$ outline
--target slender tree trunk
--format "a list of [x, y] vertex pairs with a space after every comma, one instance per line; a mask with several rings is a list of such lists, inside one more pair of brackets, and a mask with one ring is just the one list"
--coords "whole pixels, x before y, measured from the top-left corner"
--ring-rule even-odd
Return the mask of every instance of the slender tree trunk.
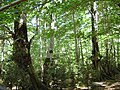
[[108, 44], [108, 40], [107, 38], [105, 42], [106, 52], [106, 62], [108, 62], [109, 58], [109, 53]]
[[[112, 61], [114, 58], [114, 51], [113, 53], [114, 49], [114, 42], [112, 38], [110, 40], [110, 60]], [[112, 35], [113, 33], [111, 30], [110, 34]]]
[[[0, 75], [1, 75], [4, 63], [3, 64], [4, 58], [4, 51], [5, 43], [5, 39], [3, 39], [1, 43], [2, 43], [1, 52], [1, 56], [0, 69]], [[5, 35], [5, 32], [4, 33]]]
[[[106, 32], [106, 38], [105, 42], [106, 52], [106, 65], [108, 63], [109, 57], [109, 44], [108, 46], [109, 38], [109, 32], [108, 27], [109, 29], [108, 25], [109, 26], [107, 22], [108, 20], [108, 16], [107, 12], [108, 14], [107, 6], [103, 6], [107, 9], [105, 9], [105, 13], [104, 16], [105, 14], [104, 18], [105, 16], [107, 17], [103, 20], [105, 20], [104, 23], [104, 29]], [[105, 4], [106, 4], [106, 3], [105, 2]]]
[[100, 54], [97, 40], [97, 34], [95, 28], [96, 30], [95, 25], [95, 20], [96, 12], [94, 8], [95, 6], [95, 2], [92, 2], [91, 7], [91, 16], [92, 30], [92, 61], [95, 69], [99, 69], [98, 68], [100, 61], [99, 62], [100, 58], [99, 60]]
[[47, 86], [49, 87], [49, 83], [50, 79], [49, 81], [50, 78], [48, 79], [49, 70], [51, 66], [53, 60], [52, 59], [53, 52], [54, 44], [54, 30], [52, 29], [53, 15], [52, 13], [50, 16], [51, 20], [50, 25], [50, 29], [51, 31], [49, 32], [52, 32], [50, 39], [50, 42], [49, 47], [47, 53], [46, 59], [45, 60], [44, 64], [43, 68], [44, 66], [43, 77], [43, 83]]
[[39, 75], [43, 82], [43, 55], [42, 51], [43, 47], [43, 41], [44, 41], [42, 37], [42, 32], [41, 21], [39, 19], [39, 27], [40, 25], [39, 32], [39, 37], [40, 35], [39, 42], [39, 48], [40, 50], [39, 51], [40, 55], [39, 53], [40, 60], [41, 72], [40, 74], [39, 72]]
[[[118, 38], [117, 42], [118, 40], [117, 45], [117, 62], [119, 62], [120, 60], [120, 43], [119, 45], [120, 41], [120, 35], [119, 33], [117, 37], [118, 37]], [[118, 32], [120, 33], [120, 31]]]
[[79, 63], [80, 54], [78, 44], [77, 33], [75, 20], [75, 15], [73, 11], [73, 18], [74, 28], [74, 32], [75, 44], [75, 50], [76, 58], [76, 62]]
[[2, 42], [2, 46], [1, 55], [1, 62], [5, 61], [4, 60], [4, 52], [5, 40], [3, 38]]
[[83, 50], [82, 39], [80, 37], [80, 45], [81, 49], [80, 47], [81, 52], [82, 62], [83, 67], [84, 65], [84, 59]]
[[113, 60], [116, 61], [116, 49], [114, 39], [113, 40]]
[[105, 45], [106, 51], [105, 56], [106, 54], [105, 58], [104, 67], [103, 65], [104, 72], [107, 76], [108, 74], [111, 75], [110, 70], [111, 72], [110, 67], [111, 67], [110, 63], [111, 65], [110, 60], [110, 43], [109, 45], [110, 40], [109, 35], [110, 37], [110, 24], [109, 19], [108, 6], [106, 6], [107, 2], [104, 2], [103, 4], [104, 6], [102, 7], [105, 7], [105, 10], [103, 10], [104, 14], [103, 15], [104, 18], [105, 16], [104, 21], [104, 28], [106, 35]]

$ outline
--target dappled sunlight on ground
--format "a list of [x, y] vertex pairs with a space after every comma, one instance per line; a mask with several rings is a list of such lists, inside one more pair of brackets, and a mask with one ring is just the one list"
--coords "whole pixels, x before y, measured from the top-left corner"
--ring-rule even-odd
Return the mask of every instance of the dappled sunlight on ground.
[[120, 90], [120, 82], [115, 82], [111, 81], [113, 82], [107, 81], [105, 82], [94, 82], [93, 84], [93, 88], [92, 86], [93, 90]]

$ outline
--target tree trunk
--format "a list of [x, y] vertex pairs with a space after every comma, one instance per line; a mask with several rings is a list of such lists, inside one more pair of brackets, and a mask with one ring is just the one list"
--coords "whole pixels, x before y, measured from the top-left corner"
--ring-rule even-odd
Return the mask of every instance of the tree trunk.
[[[120, 52], [119, 54], [120, 50], [120, 43], [119, 45], [120, 41], [120, 35], [119, 33], [117, 36], [118, 40], [117, 41], [117, 62], [119, 62], [120, 60]], [[118, 32], [120, 33], [120, 31]]]
[[[5, 43], [5, 39], [3, 39], [1, 43], [2, 43], [1, 51], [1, 55], [0, 68], [0, 75], [1, 75], [3, 68], [4, 62], [3, 64], [4, 60], [4, 51]], [[4, 30], [4, 34], [5, 36], [5, 32]]]
[[[108, 16], [107, 12], [108, 14], [107, 6], [103, 6], [106, 8], [104, 12], [105, 12], [105, 16], [107, 16], [104, 20], [104, 29], [106, 32], [106, 38], [105, 42], [106, 52], [106, 65], [108, 63], [109, 57], [109, 45], [108, 44], [109, 40], [108, 36], [109, 38], [109, 26], [107, 22], [108, 20]], [[106, 5], [106, 2], [105, 3]]]
[[100, 61], [100, 54], [97, 40], [97, 34], [95, 28], [96, 30], [95, 25], [95, 19], [96, 13], [94, 12], [96, 12], [94, 8], [95, 6], [95, 2], [92, 2], [91, 7], [91, 17], [92, 31], [92, 62], [94, 66], [95, 69], [98, 69]]
[[81, 37], [79, 41], [80, 43], [80, 47], [82, 60], [82, 64], [84, 67], [84, 61], [83, 48], [82, 41]]
[[[50, 77], [47, 76], [49, 76], [49, 70], [52, 65], [53, 60], [52, 59], [53, 52], [54, 44], [54, 33], [53, 35], [54, 31], [52, 27], [55, 27], [53, 26], [55, 25], [52, 26], [52, 23], [54, 23], [53, 19], [54, 21], [53, 14], [50, 15], [51, 20], [50, 25], [50, 29], [51, 31], [49, 32], [52, 32], [50, 39], [50, 44], [48, 49], [46, 58], [44, 64], [43, 68], [44, 66], [43, 76], [43, 82], [46, 86], [50, 87], [49, 86]], [[49, 80], [47, 79], [49, 78]]]
[[[13, 59], [17, 64], [17, 65], [25, 71], [27, 71], [30, 77], [32, 83], [35, 90], [48, 90], [48, 88], [40, 81], [39, 80], [35, 74], [34, 71], [31, 60], [30, 51], [30, 42], [28, 42], [27, 30], [26, 19], [26, 15], [24, 14], [22, 14], [20, 18], [20, 14], [18, 18], [17, 16], [17, 18], [14, 22], [14, 31], [13, 38], [14, 42], [13, 47]], [[20, 19], [22, 19], [23, 22], [20, 23]]]
[[75, 44], [75, 49], [76, 59], [76, 63], [79, 64], [80, 54], [78, 44], [77, 32], [76, 27], [75, 18], [74, 14], [75, 15], [73, 11], [73, 18], [74, 28], [74, 32]]

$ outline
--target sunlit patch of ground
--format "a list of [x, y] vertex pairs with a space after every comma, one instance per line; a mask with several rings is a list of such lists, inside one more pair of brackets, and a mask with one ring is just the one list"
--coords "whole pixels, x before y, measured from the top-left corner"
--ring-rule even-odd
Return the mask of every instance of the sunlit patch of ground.
[[93, 90], [120, 90], [120, 82], [113, 82], [107, 81], [105, 82], [94, 82], [93, 86]]
[[104, 82], [94, 82], [92, 86], [91, 85], [91, 89], [90, 86], [89, 89], [88, 88], [88, 87], [78, 87], [72, 90], [75, 90], [120, 90], [120, 82], [110, 81], [106, 81]]

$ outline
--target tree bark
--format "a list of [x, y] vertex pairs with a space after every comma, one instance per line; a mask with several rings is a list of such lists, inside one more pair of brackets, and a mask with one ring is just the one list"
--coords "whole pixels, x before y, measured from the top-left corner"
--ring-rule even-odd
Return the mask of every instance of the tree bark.
[[[32, 64], [31, 60], [30, 51], [30, 42], [28, 42], [27, 30], [26, 19], [26, 15], [24, 14], [20, 15], [22, 16], [21, 18], [19, 13], [19, 18], [18, 16], [14, 23], [14, 31], [13, 38], [14, 42], [13, 47], [13, 59], [17, 64], [17, 65], [25, 71], [27, 71], [30, 77], [32, 83], [35, 90], [48, 90], [48, 88], [40, 81], [39, 80], [35, 74]], [[20, 19], [23, 19], [23, 22], [21, 23], [20, 24]]]
[[95, 28], [96, 30], [95, 25], [95, 21], [96, 11], [94, 10], [94, 6], [95, 2], [92, 2], [91, 7], [91, 21], [92, 27], [91, 25], [92, 29], [92, 61], [95, 69], [98, 69], [100, 61], [100, 55], [99, 48], [97, 40], [97, 34]]

